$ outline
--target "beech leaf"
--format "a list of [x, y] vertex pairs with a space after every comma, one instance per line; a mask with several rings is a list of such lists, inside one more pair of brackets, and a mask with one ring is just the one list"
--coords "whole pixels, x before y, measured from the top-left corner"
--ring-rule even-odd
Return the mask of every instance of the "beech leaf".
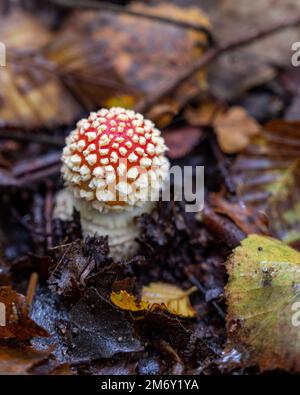
[[278, 240], [252, 234], [242, 241], [241, 246], [237, 247], [229, 258], [226, 265], [229, 276], [229, 282], [226, 288], [226, 295], [228, 308], [227, 321], [228, 342], [227, 349], [228, 355], [238, 352], [242, 353], [240, 363], [245, 366], [258, 365], [261, 370], [281, 369], [300, 372], [300, 338], [298, 314], [300, 297], [300, 253]]
[[153, 311], [157, 309], [167, 311], [172, 314], [184, 317], [194, 317], [196, 313], [192, 307], [189, 300], [189, 295], [196, 290], [194, 286], [187, 291], [184, 291], [178, 287], [167, 283], [158, 282], [157, 283], [153, 283], [143, 287], [141, 301], [137, 301], [135, 297], [123, 290], [119, 292], [112, 292], [110, 299], [115, 305], [124, 310], [128, 310], [133, 312], [140, 311]]
[[225, 113], [218, 115], [214, 122], [215, 130], [217, 135], [218, 141], [222, 150], [226, 153], [230, 154], [239, 152], [246, 148], [250, 143], [252, 137], [260, 133], [260, 126], [255, 119], [250, 116], [242, 107], [234, 106]]

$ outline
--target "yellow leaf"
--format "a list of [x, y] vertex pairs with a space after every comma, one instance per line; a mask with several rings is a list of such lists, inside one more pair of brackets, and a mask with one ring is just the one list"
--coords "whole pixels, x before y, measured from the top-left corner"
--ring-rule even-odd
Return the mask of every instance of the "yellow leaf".
[[189, 300], [189, 295], [196, 290], [195, 286], [187, 291], [183, 291], [178, 287], [170, 284], [157, 282], [159, 283], [152, 283], [147, 286], [143, 287], [142, 294], [142, 298], [140, 302], [132, 295], [123, 290], [119, 292], [112, 292], [110, 298], [112, 302], [121, 309], [135, 312], [140, 311], [152, 311], [158, 309], [167, 311], [172, 314], [184, 317], [194, 317], [196, 313], [192, 307]]
[[159, 282], [156, 283], [152, 283], [147, 286], [143, 287], [142, 294], [142, 300], [147, 301], [151, 307], [155, 305], [156, 306], [164, 306], [166, 310], [173, 314], [182, 316], [187, 317], [191, 317], [195, 316], [195, 311], [192, 307], [189, 300], [189, 295], [197, 289], [194, 287], [185, 292], [178, 287], [170, 284]]
[[142, 302], [144, 301], [138, 302], [136, 299], [132, 294], [130, 294], [123, 290], [119, 291], [121, 292], [114, 292], [114, 291], [111, 293], [110, 300], [118, 307], [124, 310], [135, 311], [144, 311], [148, 309], [148, 303]]

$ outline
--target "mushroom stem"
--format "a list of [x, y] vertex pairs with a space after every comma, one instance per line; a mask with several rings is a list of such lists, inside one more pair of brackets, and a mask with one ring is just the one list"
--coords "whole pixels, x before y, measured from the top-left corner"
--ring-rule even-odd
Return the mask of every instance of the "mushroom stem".
[[135, 222], [136, 217], [144, 213], [150, 213], [155, 206], [155, 202], [145, 202], [141, 207], [134, 207], [130, 210], [126, 211], [122, 211], [101, 213], [86, 202], [78, 199], [74, 198], [74, 206], [80, 213], [82, 231], [84, 237], [90, 236], [96, 234], [100, 236], [108, 236], [109, 238], [110, 255], [115, 258], [128, 258], [134, 255], [138, 249], [138, 244], [136, 239], [139, 235], [139, 230]]

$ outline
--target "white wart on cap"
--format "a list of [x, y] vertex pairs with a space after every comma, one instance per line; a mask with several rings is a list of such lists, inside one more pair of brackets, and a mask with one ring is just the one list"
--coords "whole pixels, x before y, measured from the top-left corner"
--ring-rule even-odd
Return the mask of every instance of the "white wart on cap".
[[95, 209], [101, 212], [132, 210], [136, 207], [140, 207], [150, 200], [157, 200], [161, 188], [169, 173], [169, 163], [165, 156], [167, 148], [160, 132], [151, 121], [146, 119], [140, 114], [133, 111], [117, 107], [109, 109], [104, 109], [91, 113], [87, 119], [82, 119], [77, 123], [77, 127], [67, 138], [62, 157], [63, 164], [62, 173], [67, 187], [77, 199], [88, 202]]

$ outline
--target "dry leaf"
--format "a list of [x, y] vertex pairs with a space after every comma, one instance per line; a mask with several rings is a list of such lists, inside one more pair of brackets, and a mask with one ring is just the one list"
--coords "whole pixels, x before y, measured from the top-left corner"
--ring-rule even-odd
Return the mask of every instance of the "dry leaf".
[[216, 117], [221, 111], [223, 112], [224, 110], [221, 104], [217, 103], [214, 99], [204, 99], [195, 107], [188, 106], [184, 112], [185, 117], [190, 125], [199, 126], [207, 126], [212, 125]]
[[231, 174], [237, 187], [238, 198], [246, 204], [254, 207], [258, 210], [266, 210], [268, 203], [268, 199], [277, 191], [282, 178], [285, 174], [287, 169], [300, 158], [300, 122], [292, 122], [276, 120], [268, 123], [262, 130], [260, 135], [254, 137], [246, 150], [239, 155], [232, 169]]
[[[199, 57], [207, 46], [207, 37], [203, 32], [187, 29], [145, 18], [137, 18], [133, 16], [100, 11], [81, 11], [74, 12], [54, 41], [47, 49], [47, 57], [57, 65], [64, 74], [66, 83], [75, 94], [80, 97], [87, 109], [110, 105], [133, 106], [141, 99], [161, 89], [181, 72], [195, 59]], [[205, 76], [203, 70], [188, 82], [183, 84], [168, 98], [152, 108], [148, 116], [155, 121], [160, 121], [160, 125], [168, 123], [178, 111], [191, 97], [203, 90], [205, 83]], [[208, 19], [198, 8], [190, 7], [180, 7], [167, 3], [158, 4], [155, 8], [143, 3], [138, 4], [134, 2], [129, 8], [146, 13], [155, 14], [188, 22], [193, 22], [210, 29]], [[163, 116], [160, 106], [167, 110], [167, 116]]]
[[167, 146], [169, 150], [167, 155], [172, 159], [177, 159], [182, 157], [188, 154], [194, 148], [199, 144], [202, 138], [203, 134], [200, 128], [192, 127], [184, 127], [173, 130], [164, 131], [163, 136]]
[[141, 311], [152, 311], [156, 309], [165, 310], [172, 314], [184, 317], [194, 317], [196, 313], [192, 307], [189, 300], [189, 295], [196, 290], [194, 287], [187, 291], [183, 291], [178, 287], [170, 284], [157, 282], [159, 283], [153, 283], [143, 287], [142, 292], [141, 301], [137, 301], [135, 297], [125, 291], [116, 292], [112, 292], [110, 299], [115, 305], [124, 310], [134, 311], [132, 312]]
[[29, 306], [27, 305], [26, 296], [16, 293], [10, 286], [2, 286], [0, 289], [0, 300], [1, 306], [5, 306], [5, 314], [6, 318], [4, 327], [0, 325], [0, 338], [15, 338], [22, 341], [26, 341], [38, 336], [47, 337], [49, 336], [47, 332], [33, 321], [29, 316]]
[[261, 370], [280, 369], [300, 372], [299, 306], [300, 302], [300, 253], [280, 241], [271, 238], [255, 235], [251, 235], [241, 242], [241, 246], [235, 249], [226, 264], [229, 277], [229, 282], [226, 288], [226, 295], [228, 308], [227, 321], [228, 340], [227, 351], [227, 356], [234, 351], [240, 354], [239, 366], [258, 365]]
[[39, 351], [35, 350], [31, 347], [16, 345], [17, 346], [9, 345], [4, 345], [0, 344], [0, 374], [26, 375], [29, 374], [29, 370], [35, 366], [48, 358], [50, 353], [49, 351]]
[[271, 196], [268, 202], [266, 210], [269, 220], [269, 224], [272, 234], [273, 235], [294, 246], [298, 246], [300, 239], [300, 204], [299, 200], [300, 192], [300, 159], [297, 160], [290, 166], [282, 177], [277, 187], [277, 191]]
[[246, 148], [250, 143], [252, 137], [259, 134], [261, 129], [260, 125], [241, 107], [233, 106], [226, 113], [218, 115], [214, 122], [215, 131], [221, 148], [225, 153], [231, 154], [239, 152]]
[[79, 114], [81, 109], [60, 80], [55, 65], [43, 57], [42, 50], [52, 39], [52, 33], [35, 18], [18, 8], [12, 6], [12, 10], [7, 14], [0, 14], [0, 36], [6, 47], [7, 67], [0, 67], [0, 122], [5, 125], [26, 128], [49, 127], [73, 122]]

